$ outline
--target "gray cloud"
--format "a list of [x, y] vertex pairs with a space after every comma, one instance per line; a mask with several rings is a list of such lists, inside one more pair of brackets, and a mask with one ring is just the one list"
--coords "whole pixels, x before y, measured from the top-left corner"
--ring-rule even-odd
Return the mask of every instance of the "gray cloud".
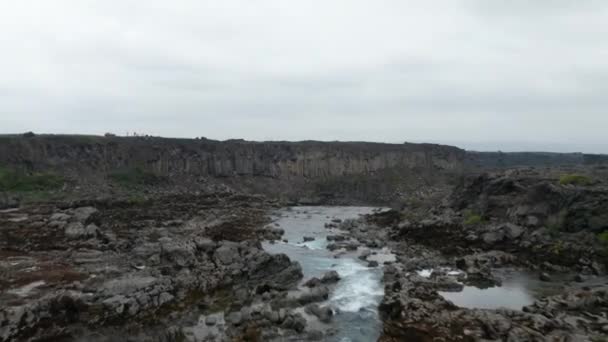
[[222, 1], [113, 1], [24, 0], [0, 3], [0, 46], [3, 52], [0, 67], [0, 132], [31, 131], [61, 133], [94, 133], [135, 131], [164, 136], [206, 136], [210, 138], [358, 140], [389, 141], [436, 141], [478, 149], [518, 150], [522, 149], [573, 150], [607, 153], [608, 101], [608, 4], [604, 1], [524, 0], [412, 1], [394, 0]]

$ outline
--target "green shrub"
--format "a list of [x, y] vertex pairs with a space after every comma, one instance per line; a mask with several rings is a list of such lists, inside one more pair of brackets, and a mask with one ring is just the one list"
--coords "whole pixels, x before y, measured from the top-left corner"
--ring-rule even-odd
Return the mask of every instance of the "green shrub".
[[14, 171], [0, 167], [0, 191], [21, 192], [44, 191], [57, 189], [63, 186], [65, 180], [61, 176], [50, 173], [39, 173], [27, 174]]
[[160, 183], [164, 180], [164, 177], [158, 176], [152, 172], [146, 171], [140, 168], [136, 168], [128, 170], [117, 172], [110, 173], [109, 178], [113, 181], [123, 186], [133, 186], [150, 185], [154, 185]]
[[578, 174], [565, 174], [567, 175], [562, 175], [559, 180], [560, 185], [588, 185], [593, 183], [592, 179], [586, 176]]

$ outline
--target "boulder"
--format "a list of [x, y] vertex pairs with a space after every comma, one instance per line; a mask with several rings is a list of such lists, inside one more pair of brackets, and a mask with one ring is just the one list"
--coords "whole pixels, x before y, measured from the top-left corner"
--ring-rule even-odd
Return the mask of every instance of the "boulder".
[[64, 232], [67, 238], [72, 239], [79, 239], [88, 238], [96, 236], [99, 230], [95, 224], [91, 224], [85, 227], [81, 222], [72, 222], [66, 226]]
[[62, 222], [68, 221], [71, 217], [71, 216], [64, 213], [54, 213], [54, 214], [50, 216], [49, 221], [64, 221]]
[[502, 228], [505, 237], [511, 240], [519, 238], [523, 233], [524, 232], [524, 228], [511, 223], [506, 223]]
[[191, 240], [174, 240], [165, 236], [164, 238], [159, 239], [161, 246], [161, 257], [166, 260], [173, 263], [178, 266], [183, 267], [191, 266], [197, 263], [195, 252], [196, 252], [196, 244]]
[[99, 211], [95, 208], [91, 207], [81, 207], [73, 210], [73, 217], [75, 221], [82, 223], [87, 223], [87, 222], [93, 214], [97, 213]]
[[310, 304], [306, 306], [305, 311], [309, 314], [316, 316], [321, 322], [325, 323], [329, 323], [331, 320], [333, 316], [333, 310], [330, 308], [326, 306], [322, 307], [316, 304]]
[[325, 284], [330, 283], [334, 283], [339, 281], [340, 279], [340, 277], [337, 271], [332, 270], [325, 273], [323, 275], [321, 279], [321, 282]]
[[544, 272], [539, 275], [539, 279], [542, 281], [548, 282], [551, 281], [551, 278], [549, 274]]
[[301, 314], [297, 313], [295, 314], [291, 314], [286, 317], [282, 324], [282, 327], [286, 329], [294, 330], [299, 333], [303, 332], [306, 327], [306, 320]]
[[314, 277], [310, 279], [303, 284], [305, 286], [311, 288], [318, 286], [321, 284], [321, 280], [319, 278], [315, 277]]
[[320, 302], [328, 299], [329, 295], [329, 289], [324, 286], [321, 286], [310, 289], [303, 290], [297, 298], [297, 300], [300, 305], [304, 305], [315, 302]]
[[239, 256], [238, 249], [236, 245], [231, 243], [223, 243], [214, 253], [215, 258], [221, 262], [222, 264], [227, 265], [232, 264], [236, 260], [238, 260]]

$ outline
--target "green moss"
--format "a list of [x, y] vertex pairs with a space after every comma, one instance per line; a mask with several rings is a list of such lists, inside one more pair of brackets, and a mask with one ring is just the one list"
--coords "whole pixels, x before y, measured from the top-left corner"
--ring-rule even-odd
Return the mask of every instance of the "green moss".
[[476, 225], [480, 224], [484, 222], [484, 220], [482, 216], [476, 213], [471, 210], [466, 210], [463, 212], [464, 216], [464, 220], [463, 224], [466, 225]]
[[136, 168], [123, 171], [115, 172], [109, 174], [109, 178], [114, 182], [122, 186], [129, 187], [147, 185], [155, 185], [163, 182], [165, 178], [148, 171], [146, 171], [138, 167]]
[[598, 239], [602, 242], [606, 244], [608, 247], [608, 230], [603, 232], [599, 234], [598, 235]]
[[589, 185], [593, 183], [592, 179], [586, 176], [578, 174], [565, 174], [567, 175], [562, 175], [559, 180], [560, 185]]
[[36, 173], [28, 174], [14, 171], [0, 166], [0, 191], [15, 192], [35, 192], [55, 190], [62, 187], [64, 183], [63, 177], [50, 173]]
[[564, 246], [565, 248], [563, 241], [560, 240], [553, 244], [550, 248], [550, 252], [553, 254], [558, 256], [562, 254], [564, 250]]

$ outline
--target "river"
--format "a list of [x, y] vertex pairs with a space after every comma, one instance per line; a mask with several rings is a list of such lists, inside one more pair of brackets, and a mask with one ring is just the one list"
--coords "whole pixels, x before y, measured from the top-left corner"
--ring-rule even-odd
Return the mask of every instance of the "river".
[[[264, 248], [271, 253], [283, 253], [301, 264], [304, 276], [302, 283], [313, 277], [319, 277], [329, 270], [337, 271], [341, 279], [331, 293], [329, 299], [320, 305], [329, 306], [334, 312], [334, 316], [330, 324], [323, 324], [308, 316], [310, 328], [323, 331], [331, 336], [325, 338], [326, 341], [355, 342], [375, 341], [379, 337], [382, 327], [378, 312], [378, 307], [384, 294], [382, 262], [386, 260], [390, 261], [393, 257], [388, 250], [373, 250], [376, 254], [367, 259], [380, 261], [380, 267], [368, 267], [367, 262], [359, 259], [361, 250], [353, 252], [330, 252], [327, 248], [327, 236], [342, 234], [339, 230], [325, 228], [325, 224], [333, 220], [355, 218], [361, 215], [370, 213], [377, 208], [365, 207], [295, 207], [277, 211], [274, 216], [274, 223], [286, 231], [284, 237], [288, 242], [264, 243]], [[303, 242], [304, 237], [314, 237], [313, 241]]]

